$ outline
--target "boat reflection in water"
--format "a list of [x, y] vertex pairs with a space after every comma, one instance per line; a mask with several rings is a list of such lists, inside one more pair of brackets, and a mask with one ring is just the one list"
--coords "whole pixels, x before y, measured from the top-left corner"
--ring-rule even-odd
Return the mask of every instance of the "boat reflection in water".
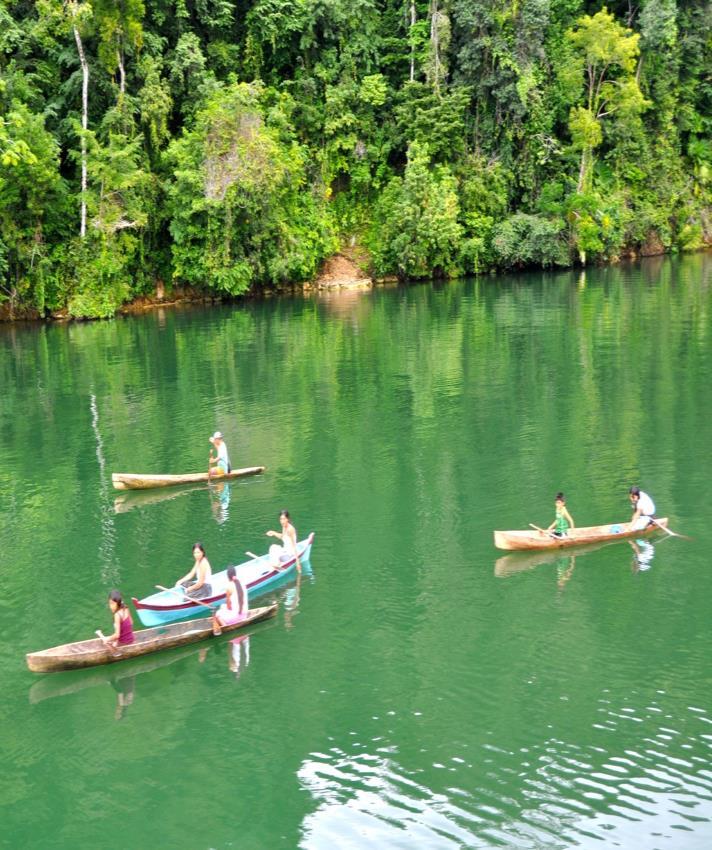
[[540, 550], [528, 552], [516, 552], [500, 557], [495, 561], [494, 572], [496, 577], [505, 578], [520, 572], [531, 570], [543, 564], [556, 564], [557, 572], [557, 585], [561, 590], [571, 577], [577, 559], [607, 546], [618, 546], [622, 543], [629, 543], [633, 551], [633, 571], [638, 572], [650, 569], [656, 546], [648, 540], [641, 538], [595, 544], [578, 547], [574, 550]]
[[128, 490], [115, 498], [113, 505], [115, 514], [126, 513], [136, 508], [140, 508], [166, 501], [176, 499], [199, 490], [206, 490], [209, 495], [211, 510], [217, 523], [222, 525], [228, 519], [231, 494], [229, 482], [219, 482], [210, 484], [204, 483], [177, 489], [137, 490]]
[[128, 512], [134, 509], [181, 497], [187, 494], [209, 489], [209, 484], [200, 484], [193, 486], [178, 489], [158, 490], [129, 490], [114, 498], [114, 512], [118, 514]]
[[29, 701], [33, 704], [52, 698], [73, 694], [90, 688], [109, 684], [117, 693], [117, 719], [133, 701], [135, 693], [135, 680], [139, 676], [173, 664], [194, 655], [199, 661], [202, 652], [204, 658], [209, 646], [199, 646], [194, 644], [188, 647], [173, 649], [150, 656], [125, 661], [118, 664], [84, 670], [67, 671], [60, 674], [50, 674], [35, 682], [29, 690]]

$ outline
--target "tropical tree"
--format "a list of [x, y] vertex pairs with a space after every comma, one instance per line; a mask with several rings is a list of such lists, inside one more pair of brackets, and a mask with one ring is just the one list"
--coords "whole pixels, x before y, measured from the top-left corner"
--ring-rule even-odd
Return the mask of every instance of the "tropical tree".
[[641, 92], [635, 73], [639, 49], [639, 35], [618, 23], [610, 12], [604, 8], [593, 16], [585, 15], [578, 20], [576, 26], [567, 32], [567, 37], [574, 49], [573, 63], [563, 71], [570, 80], [583, 79], [583, 104], [572, 106], [569, 119], [569, 127], [574, 148], [581, 152], [577, 191], [582, 192], [589, 187], [593, 162], [593, 152], [603, 141], [602, 120], [611, 115], [623, 121], [637, 115], [648, 105]]
[[387, 186], [377, 206], [370, 243], [377, 272], [381, 274], [395, 273], [404, 278], [420, 278], [430, 276], [454, 276], [462, 272], [462, 249], [463, 229], [458, 219], [460, 214], [456, 180], [445, 166], [431, 167], [428, 147], [414, 140], [408, 148], [408, 160], [403, 178], [395, 176]]
[[195, 127], [171, 144], [169, 155], [176, 176], [169, 189], [175, 280], [212, 288], [234, 295], [245, 291], [254, 283], [273, 284], [304, 280], [314, 274], [321, 259], [335, 246], [322, 200], [306, 186], [306, 151], [295, 140], [289, 122], [290, 102], [259, 84], [232, 83], [213, 92], [197, 115]]

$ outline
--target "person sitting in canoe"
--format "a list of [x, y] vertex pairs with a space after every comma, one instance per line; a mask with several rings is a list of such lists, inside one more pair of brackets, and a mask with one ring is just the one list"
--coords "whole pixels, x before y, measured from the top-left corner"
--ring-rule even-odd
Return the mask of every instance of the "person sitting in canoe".
[[183, 577], [175, 583], [176, 587], [180, 586], [184, 588], [186, 594], [197, 599], [206, 597], [211, 595], [212, 590], [211, 586], [212, 572], [210, 564], [206, 556], [204, 547], [202, 543], [196, 542], [193, 546], [193, 550], [194, 564], [192, 569]]
[[301, 566], [297, 552], [297, 534], [295, 529], [291, 522], [288, 510], [281, 510], [279, 518], [282, 530], [281, 532], [270, 530], [266, 532], [266, 536], [278, 538], [282, 540], [282, 545], [274, 544], [270, 546], [269, 553], [272, 564], [278, 569], [282, 569], [282, 562], [296, 558], [297, 570], [301, 572]]
[[567, 536], [569, 528], [575, 528], [575, 524], [571, 516], [566, 507], [564, 495], [562, 492], [557, 492], [555, 499], [555, 519], [546, 530], [558, 537], [563, 537]]
[[113, 615], [114, 631], [111, 635], [107, 636], [102, 635], [101, 637], [104, 642], [113, 646], [132, 644], [135, 639], [131, 614], [126, 604], [123, 602], [122, 595], [119, 590], [112, 590], [109, 595], [108, 600], [109, 607]]
[[634, 510], [629, 527], [630, 530], [641, 530], [646, 528], [650, 525], [655, 525], [654, 519], [656, 510], [654, 502], [649, 495], [636, 486], [632, 486], [629, 491], [629, 497]]
[[227, 447], [222, 434], [220, 431], [216, 431], [209, 440], [216, 450], [218, 456], [213, 456], [212, 450], [209, 457], [209, 477], [215, 477], [227, 474], [231, 471], [231, 467]]
[[248, 610], [248, 593], [243, 583], [238, 577], [234, 565], [227, 568], [227, 580], [225, 603], [213, 614], [213, 631], [219, 634], [221, 627], [235, 624], [245, 617]]

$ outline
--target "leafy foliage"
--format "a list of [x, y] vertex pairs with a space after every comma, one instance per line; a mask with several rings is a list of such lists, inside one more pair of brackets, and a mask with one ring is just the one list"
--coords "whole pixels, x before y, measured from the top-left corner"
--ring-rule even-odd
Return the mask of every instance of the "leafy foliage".
[[[369, 245], [376, 273], [415, 277], [479, 272], [493, 268], [612, 260], [627, 252], [697, 248], [712, 243], [712, 83], [708, 72], [711, 23], [708, 4], [674, 0], [644, 0], [639, 6], [578, 0], [281, 0], [149, 0], [95, 0], [0, 0], [0, 299], [44, 313], [64, 310], [78, 316], [110, 316], [125, 301], [171, 282], [225, 294], [309, 279], [340, 243], [361, 240]], [[82, 128], [83, 71], [89, 74], [86, 130]], [[86, 235], [80, 237], [80, 210], [86, 209]]]
[[315, 273], [319, 261], [334, 245], [327, 217], [315, 194], [306, 188], [306, 151], [294, 139], [289, 126], [289, 100], [276, 100], [258, 84], [235, 83], [217, 90], [198, 114], [194, 128], [172, 143], [168, 153], [175, 172], [169, 192], [175, 278], [200, 286], [207, 286], [234, 295], [246, 291], [255, 280], [274, 284], [307, 279]]
[[497, 257], [503, 266], [509, 268], [523, 267], [535, 265], [543, 267], [564, 266], [570, 264], [564, 237], [565, 226], [563, 221], [530, 214], [518, 213], [501, 222], [494, 228], [493, 245]]
[[394, 177], [383, 192], [375, 216], [375, 227], [370, 237], [375, 267], [381, 273], [395, 271], [403, 278], [420, 278], [430, 276], [454, 276], [461, 272], [460, 260], [463, 231], [459, 221], [459, 206], [455, 180], [446, 167], [431, 169], [427, 147], [416, 141], [409, 146], [407, 166], [403, 178]]

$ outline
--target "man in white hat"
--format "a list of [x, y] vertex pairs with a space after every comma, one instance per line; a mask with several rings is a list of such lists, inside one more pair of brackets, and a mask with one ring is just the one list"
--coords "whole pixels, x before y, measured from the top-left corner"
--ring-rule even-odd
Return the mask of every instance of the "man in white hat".
[[231, 471], [231, 467], [227, 447], [224, 441], [221, 431], [216, 431], [209, 440], [215, 448], [218, 456], [213, 456], [212, 450], [209, 457], [210, 477], [216, 477], [227, 474]]

